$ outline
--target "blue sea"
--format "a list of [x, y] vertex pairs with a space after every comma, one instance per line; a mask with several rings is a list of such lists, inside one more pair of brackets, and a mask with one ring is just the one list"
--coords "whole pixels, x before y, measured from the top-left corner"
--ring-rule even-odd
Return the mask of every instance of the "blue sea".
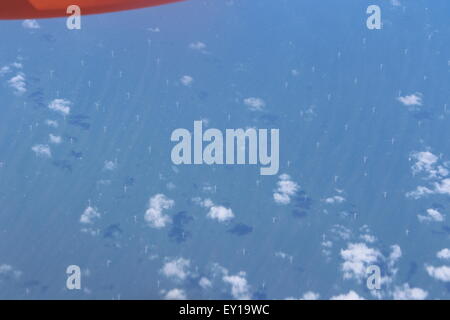
[[[94, 16], [81, 16], [81, 30], [68, 30], [65, 18], [0, 22], [0, 299], [450, 299], [450, 21], [450, 2], [443, 0], [298, 1], [294, 0], [192, 0], [163, 6]], [[193, 132], [195, 121], [202, 121], [204, 129], [279, 129], [279, 171], [274, 175], [260, 175], [260, 165], [177, 165], [172, 162], [172, 132], [181, 127]], [[369, 29], [366, 24], [370, 4], [381, 8], [381, 29]], [[69, 266], [79, 267], [79, 288], [71, 288]], [[371, 265], [379, 271], [377, 289], [369, 285]]]

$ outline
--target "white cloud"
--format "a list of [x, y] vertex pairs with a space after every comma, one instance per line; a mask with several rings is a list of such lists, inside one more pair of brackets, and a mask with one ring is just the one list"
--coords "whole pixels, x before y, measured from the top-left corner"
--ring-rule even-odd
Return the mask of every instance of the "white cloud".
[[185, 280], [188, 275], [189, 275], [189, 271], [190, 261], [186, 259], [182, 258], [178, 258], [171, 261], [166, 262], [163, 267], [161, 271], [166, 277], [170, 278], [174, 278], [178, 280]]
[[423, 151], [425, 152], [416, 152], [411, 155], [414, 160], [415, 158], [416, 162], [412, 168], [413, 174], [417, 174], [423, 172], [427, 173], [431, 179], [432, 178], [438, 176], [439, 172], [440, 171], [435, 168], [435, 165], [437, 162], [439, 158], [435, 155], [432, 153], [428, 151]]
[[207, 289], [212, 287], [212, 284], [211, 282], [208, 278], [204, 277], [203, 277], [199, 280], [199, 284], [203, 289]]
[[108, 171], [112, 171], [116, 169], [117, 167], [117, 163], [114, 161], [106, 161], [105, 160], [103, 169]]
[[214, 204], [211, 199], [206, 199], [202, 200], [201, 198], [197, 197], [192, 199], [195, 203], [205, 208], [210, 208], [214, 206]]
[[441, 259], [445, 259], [444, 260], [450, 259], [450, 249], [446, 248], [445, 248], [441, 250], [436, 254], [436, 256]]
[[421, 106], [422, 104], [422, 94], [420, 93], [416, 93], [410, 95], [398, 97], [397, 100], [399, 101], [406, 106]]
[[349, 279], [353, 278], [361, 281], [366, 275], [366, 271], [368, 266], [375, 264], [381, 255], [381, 253], [376, 249], [370, 248], [364, 243], [349, 243], [346, 250], [341, 250], [340, 254], [344, 261], [342, 265], [342, 270], [344, 274], [344, 279]]
[[11, 72], [11, 68], [8, 66], [4, 66], [0, 68], [0, 76], [2, 76], [10, 72]]
[[249, 98], [244, 99], [244, 104], [252, 111], [261, 111], [266, 105], [265, 101], [264, 100], [260, 98], [251, 97]]
[[368, 243], [373, 243], [377, 241], [376, 237], [370, 234], [362, 234], [364, 235], [360, 235], [360, 238], [364, 241]]
[[392, 244], [391, 249], [392, 250], [389, 257], [389, 263], [391, 266], [401, 258], [402, 254], [402, 253], [401, 249], [399, 245], [393, 245]]
[[58, 122], [53, 120], [46, 120], [46, 122], [45, 122], [47, 126], [51, 127], [56, 128], [59, 126]]
[[304, 293], [301, 299], [302, 300], [318, 300], [320, 296], [318, 293], [315, 293], [311, 291], [307, 291], [309, 292]]
[[48, 108], [52, 110], [60, 113], [65, 116], [69, 114], [71, 109], [72, 104], [73, 103], [68, 100], [64, 99], [54, 99], [48, 106]]
[[345, 200], [345, 198], [341, 196], [334, 196], [332, 197], [326, 198], [324, 201], [329, 204], [340, 203], [344, 202]]
[[32, 19], [27, 19], [22, 22], [22, 26], [26, 29], [39, 29], [40, 27], [39, 23], [36, 20]]
[[15, 94], [20, 95], [24, 94], [27, 90], [26, 87], [26, 83], [25, 74], [21, 73], [18, 73], [17, 75], [9, 80], [8, 81], [9, 86], [15, 90]]
[[199, 42], [190, 43], [189, 46], [190, 49], [202, 51], [206, 49], [206, 44], [202, 42], [199, 41]]
[[429, 275], [434, 278], [441, 281], [446, 282], [450, 282], [450, 267], [448, 266], [435, 267], [433, 266], [426, 266], [426, 270]]
[[47, 145], [39, 144], [32, 147], [32, 151], [38, 156], [45, 157], [51, 157], [51, 151], [49, 146]]
[[341, 294], [336, 296], [331, 297], [331, 300], [364, 300], [364, 298], [363, 298], [356, 293], [356, 292], [352, 290], [345, 294]]
[[427, 215], [418, 215], [419, 222], [420, 221], [422, 222], [427, 221], [438, 222], [442, 222], [444, 221], [444, 217], [438, 210], [434, 209], [427, 209]]
[[94, 219], [100, 218], [100, 214], [95, 207], [88, 206], [84, 211], [80, 218], [80, 223], [85, 224], [92, 224], [94, 221]]
[[220, 222], [225, 222], [230, 220], [234, 218], [234, 214], [230, 208], [226, 208], [222, 206], [214, 206], [212, 207], [211, 207], [207, 215], [208, 218], [214, 219]]
[[50, 143], [56, 144], [60, 144], [62, 142], [62, 138], [59, 136], [55, 136], [57, 135], [50, 134], [49, 137]]
[[250, 288], [246, 279], [246, 273], [242, 271], [235, 275], [224, 275], [223, 277], [223, 281], [231, 285], [231, 293], [233, 297], [234, 298], [238, 300], [249, 300], [251, 299]]
[[172, 208], [175, 202], [167, 197], [163, 194], [157, 194], [149, 199], [149, 206], [145, 214], [144, 218], [152, 227], [157, 228], [162, 228], [166, 226], [171, 220], [169, 216], [163, 214], [163, 211]]
[[443, 179], [443, 180], [434, 184], [435, 188], [435, 192], [439, 194], [443, 194], [450, 195], [450, 180], [448, 177], [447, 179]]
[[279, 178], [280, 179], [277, 184], [277, 188], [274, 193], [273, 196], [275, 202], [282, 205], [286, 205], [290, 203], [291, 199], [292, 196], [297, 192], [299, 188], [298, 184], [291, 180], [290, 176], [286, 174], [282, 174]]
[[344, 240], [347, 240], [351, 238], [352, 234], [351, 230], [342, 225], [336, 224], [337, 225], [333, 225], [330, 231], [335, 235]]
[[185, 86], [190, 86], [192, 85], [194, 81], [193, 77], [192, 77], [188, 75], [185, 75], [181, 77], [180, 82]]
[[6, 264], [1, 264], [0, 267], [0, 276], [12, 276], [15, 278], [19, 278], [22, 274], [22, 272], [18, 270], [16, 270], [13, 266]]
[[209, 210], [207, 214], [208, 218], [216, 220], [220, 222], [225, 222], [230, 220], [234, 218], [235, 216], [233, 212], [230, 208], [228, 208], [221, 206], [215, 205], [212, 200], [208, 199], [206, 199], [202, 200], [202, 199], [198, 197], [192, 199], [194, 203], [204, 208], [208, 208]]
[[396, 287], [393, 293], [393, 296], [395, 300], [425, 300], [428, 295], [427, 291], [424, 290], [420, 288], [411, 288], [408, 283], [407, 283], [400, 287]]
[[187, 298], [187, 296], [184, 290], [176, 288], [167, 292], [164, 298], [166, 300], [186, 300]]
[[317, 293], [311, 291], [307, 291], [309, 292], [304, 293], [302, 297], [300, 298], [290, 297], [288, 297], [284, 300], [318, 300], [320, 297], [321, 296]]
[[450, 195], [450, 178], [446, 178], [449, 174], [448, 163], [439, 164], [439, 157], [428, 151], [416, 152], [411, 155], [412, 160], [413, 159], [417, 161], [412, 167], [412, 171], [414, 175], [421, 173], [425, 174], [424, 180], [431, 181], [430, 186], [418, 186], [415, 191], [409, 192], [405, 195], [417, 199], [429, 194], [445, 194]]

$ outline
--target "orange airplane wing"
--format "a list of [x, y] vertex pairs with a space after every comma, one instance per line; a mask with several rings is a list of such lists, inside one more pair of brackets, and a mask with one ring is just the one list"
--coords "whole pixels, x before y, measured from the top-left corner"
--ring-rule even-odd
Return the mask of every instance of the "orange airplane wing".
[[184, 0], [0, 0], [0, 19], [21, 19], [42, 18], [61, 17], [68, 16], [67, 9], [70, 5], [76, 5], [80, 7], [82, 15], [95, 14], [142, 8], [176, 2]]

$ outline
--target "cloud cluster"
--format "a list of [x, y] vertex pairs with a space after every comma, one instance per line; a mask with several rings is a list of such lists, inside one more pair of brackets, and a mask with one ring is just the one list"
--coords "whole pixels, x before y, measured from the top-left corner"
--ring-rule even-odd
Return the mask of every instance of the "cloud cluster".
[[292, 181], [290, 176], [286, 174], [283, 174], [279, 176], [279, 180], [277, 184], [277, 188], [274, 193], [273, 196], [275, 202], [281, 205], [286, 205], [290, 203], [291, 201], [291, 197], [296, 194], [296, 193], [299, 189], [299, 188], [298, 184], [293, 181]]
[[450, 282], [450, 267], [448, 266], [442, 266], [438, 267], [430, 266], [426, 266], [426, 270], [428, 274], [428, 275], [437, 280], [445, 282]]
[[39, 144], [35, 145], [31, 148], [33, 152], [35, 152], [36, 155], [42, 157], [46, 157], [50, 158], [51, 156], [51, 150], [49, 146], [47, 145], [42, 144]]
[[187, 296], [184, 290], [176, 288], [167, 292], [164, 297], [165, 300], [186, 300], [187, 298]]
[[95, 219], [97, 219], [101, 216], [97, 209], [91, 206], [88, 206], [84, 211], [81, 216], [80, 219], [80, 223], [85, 224], [93, 224]]
[[8, 80], [8, 85], [12, 88], [14, 89], [16, 95], [21, 95], [25, 93], [27, 91], [26, 86], [26, 81], [25, 74], [21, 72], [15, 76]]
[[336, 296], [331, 297], [330, 301], [331, 300], [365, 300], [364, 298], [358, 295], [355, 291], [352, 290], [345, 294], [341, 294]]
[[53, 102], [52, 100], [48, 106], [48, 108], [51, 110], [59, 113], [65, 116], [69, 115], [71, 110], [72, 102], [68, 100], [64, 99], [54, 99]]
[[1, 264], [0, 267], [0, 276], [12, 276], [15, 278], [19, 278], [22, 274], [22, 272], [18, 270], [17, 270], [12, 266], [8, 264]]
[[420, 215], [419, 213], [418, 217], [419, 221], [424, 222], [442, 222], [445, 220], [444, 215], [439, 212], [438, 210], [430, 208], [426, 210], [427, 215]]
[[328, 204], [343, 203], [345, 200], [345, 198], [341, 196], [337, 195], [335, 196], [326, 198], [325, 200], [324, 198], [324, 202]]
[[259, 111], [263, 110], [266, 105], [265, 101], [264, 100], [260, 98], [251, 97], [249, 98], [244, 99], [244, 104], [252, 111]]
[[411, 288], [408, 283], [406, 283], [402, 286], [398, 287], [396, 287], [393, 293], [393, 298], [396, 300], [425, 300], [428, 295], [427, 291], [424, 290], [420, 288]]
[[55, 144], [59, 144], [63, 141], [62, 140], [61, 136], [57, 136], [52, 134], [49, 134], [49, 137], [50, 143]]
[[342, 249], [340, 253], [341, 256], [344, 261], [341, 268], [342, 268], [344, 279], [350, 279], [354, 278], [360, 281], [366, 276], [366, 271], [368, 266], [375, 264], [381, 256], [381, 254], [378, 250], [373, 248], [369, 248], [365, 243], [349, 243], [346, 249]]
[[183, 258], [180, 258], [169, 261], [166, 262], [161, 270], [161, 271], [165, 276], [169, 278], [173, 278], [179, 280], [185, 280], [188, 276], [189, 274], [190, 260], [188, 260]]
[[193, 201], [197, 204], [205, 208], [209, 209], [208, 214], [207, 212], [207, 217], [211, 219], [216, 220], [219, 222], [226, 222], [234, 218], [235, 216], [231, 208], [227, 208], [223, 206], [217, 205], [214, 204], [212, 200], [208, 199], [194, 198]]
[[439, 258], [439, 259], [450, 260], [450, 249], [446, 248], [445, 248], [441, 250], [435, 255]]
[[412, 168], [413, 175], [423, 174], [423, 179], [428, 182], [428, 186], [419, 186], [413, 191], [407, 193], [406, 196], [411, 198], [418, 199], [426, 195], [437, 194], [443, 194], [450, 195], [450, 180], [449, 176], [448, 163], [440, 163], [439, 157], [428, 151], [421, 152], [414, 152], [410, 157], [416, 161]]
[[246, 273], [242, 271], [235, 275], [224, 275], [223, 277], [223, 281], [228, 284], [231, 285], [231, 294], [235, 299], [240, 300], [249, 300], [251, 299], [250, 288], [246, 278]]
[[175, 203], [174, 201], [168, 198], [163, 194], [157, 194], [150, 198], [149, 202], [149, 206], [145, 214], [144, 219], [148, 222], [151, 227], [158, 228], [162, 228], [166, 226], [171, 220], [170, 216], [163, 214], [164, 210], [167, 210], [173, 207]]

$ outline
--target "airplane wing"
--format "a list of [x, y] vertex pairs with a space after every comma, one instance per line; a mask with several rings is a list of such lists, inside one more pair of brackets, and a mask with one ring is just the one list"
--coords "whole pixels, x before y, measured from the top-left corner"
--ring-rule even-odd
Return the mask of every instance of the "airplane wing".
[[70, 5], [78, 5], [81, 9], [81, 15], [95, 14], [142, 8], [161, 5], [185, 0], [0, 0], [0, 19], [32, 19], [58, 17], [68, 16], [67, 9]]

